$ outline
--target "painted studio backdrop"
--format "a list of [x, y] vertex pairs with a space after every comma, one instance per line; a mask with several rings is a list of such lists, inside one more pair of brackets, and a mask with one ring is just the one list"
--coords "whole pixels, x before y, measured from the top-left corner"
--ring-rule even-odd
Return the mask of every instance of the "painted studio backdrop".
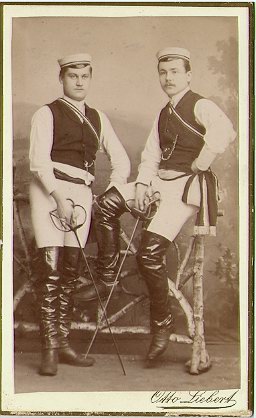
[[[184, 17], [124, 17], [120, 18], [64, 17], [13, 18], [12, 47], [13, 140], [13, 158], [15, 169], [14, 194], [21, 193], [27, 197], [30, 174], [28, 159], [30, 124], [33, 113], [41, 106], [52, 101], [61, 95], [61, 87], [58, 80], [59, 70], [57, 59], [65, 55], [80, 52], [89, 52], [93, 59], [93, 79], [87, 99], [88, 104], [106, 113], [127, 151], [132, 163], [131, 181], [136, 177], [140, 156], [156, 114], [168, 101], [161, 89], [158, 78], [156, 52], [167, 46], [180, 46], [190, 50], [193, 79], [191, 86], [194, 91], [215, 101], [227, 114], [237, 130], [238, 70], [237, 19], [230, 17]], [[213, 339], [238, 339], [239, 296], [238, 291], [238, 137], [223, 155], [219, 157], [212, 167], [220, 182], [222, 199], [220, 207], [224, 214], [218, 221], [217, 237], [207, 237], [204, 273], [204, 303], [206, 336]], [[28, 275], [22, 264], [24, 260], [24, 247], [20, 232], [24, 232], [29, 250], [33, 253], [33, 236], [28, 202], [19, 201], [19, 217], [14, 218], [14, 291], [24, 288]], [[33, 323], [36, 313], [36, 306], [32, 293], [24, 291], [20, 293], [16, 302], [15, 318], [17, 322]], [[107, 186], [110, 169], [107, 158], [99, 153], [96, 163], [97, 168], [94, 194], [102, 193]], [[133, 310], [122, 320], [125, 325], [133, 324], [144, 325], [148, 318], [142, 308]], [[192, 233], [193, 219], [182, 231], [178, 239], [181, 253], [185, 251], [188, 235]], [[129, 215], [125, 215], [121, 223], [129, 236], [135, 220]], [[93, 237], [86, 251], [96, 252]], [[169, 266], [170, 276], [174, 276], [176, 267], [173, 263]], [[190, 298], [192, 287], [189, 283], [185, 291]], [[89, 306], [85, 313], [89, 317], [93, 307]], [[17, 330], [18, 335], [23, 334], [21, 325]], [[176, 251], [171, 249], [174, 260]], [[182, 312], [179, 320], [182, 328]]]

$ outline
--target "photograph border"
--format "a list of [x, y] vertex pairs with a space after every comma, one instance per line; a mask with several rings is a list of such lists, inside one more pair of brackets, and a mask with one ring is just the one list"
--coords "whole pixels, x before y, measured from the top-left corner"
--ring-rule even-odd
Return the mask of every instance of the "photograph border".
[[[254, 152], [255, 119], [254, 112], [255, 108], [254, 89], [254, 69], [255, 61], [254, 50], [255, 42], [254, 38], [255, 22], [255, 9], [253, 3], [245, 2], [232, 2], [228, 3], [222, 2], [188, 2], [184, 3], [176, 2], [116, 2], [65, 2], [61, 3], [55, 2], [45, 2], [17, 3], [1, 2], [0, 7], [0, 13], [2, 25], [1, 38], [1, 55], [3, 58], [0, 68], [0, 89], [2, 93], [1, 108], [2, 115], [1, 124], [1, 134], [0, 147], [2, 162], [0, 169], [2, 203], [0, 211], [0, 223], [1, 235], [0, 245], [1, 249], [0, 254], [0, 258], [2, 266], [1, 277], [1, 305], [3, 313], [2, 295], [4, 282], [4, 274], [3, 267], [4, 259], [5, 237], [4, 233], [5, 211], [4, 203], [6, 203], [6, 198], [4, 188], [4, 177], [5, 173], [4, 169], [5, 163], [3, 157], [5, 153], [4, 132], [4, 100], [3, 100], [4, 88], [4, 6], [12, 6], [10, 7], [20, 6], [26, 7], [33, 6], [89, 6], [130, 7], [177, 7], [181, 8], [194, 7], [200, 7], [204, 8], [217, 7], [223, 8], [238, 7], [247, 8], [249, 13], [248, 42], [248, 51], [249, 67], [248, 71], [249, 91], [249, 100], [248, 104], [249, 116], [248, 129], [249, 127], [248, 172], [248, 214], [250, 230], [248, 232], [248, 297], [248, 307], [249, 311], [248, 322], [248, 387], [248, 409], [247, 414], [253, 411], [254, 401], [254, 353], [254, 299], [255, 295], [254, 290], [254, 232], [254, 206], [255, 170], [254, 165], [255, 161]], [[108, 411], [99, 413], [93, 411], [89, 413], [94, 416], [101, 415], [116, 415], [165, 416], [164, 412], [159, 413], [153, 412], [125, 412], [121, 411], [117, 412]], [[88, 415], [88, 412], [81, 413], [73, 412], [59, 412], [53, 411], [46, 414], [49, 415]], [[5, 338], [5, 333], [3, 330], [3, 316], [1, 316], [1, 355], [3, 353]], [[3, 394], [5, 390], [3, 379], [4, 360], [2, 355], [1, 358], [1, 393]], [[1, 414], [12, 415], [14, 411], [3, 409], [3, 396], [1, 402]], [[28, 413], [35, 415], [42, 415], [43, 412], [21, 411], [16, 412], [20, 414]], [[186, 416], [186, 411], [183, 410], [180, 414]], [[197, 409], [195, 415], [200, 415]], [[230, 414], [220, 416], [230, 416]], [[11, 209], [11, 203], [8, 208]], [[9, 214], [13, 213], [9, 210]], [[168, 414], [172, 415], [172, 411]]]

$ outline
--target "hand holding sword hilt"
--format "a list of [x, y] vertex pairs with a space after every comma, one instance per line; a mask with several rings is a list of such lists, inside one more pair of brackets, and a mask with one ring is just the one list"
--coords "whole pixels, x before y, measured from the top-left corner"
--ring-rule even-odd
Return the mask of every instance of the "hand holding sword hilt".
[[[81, 205], [75, 204], [73, 200], [69, 198], [65, 199], [70, 202], [72, 207], [72, 213], [70, 219], [71, 220], [68, 220], [59, 216], [57, 209], [50, 211], [50, 216], [53, 223], [58, 230], [65, 232], [73, 231], [73, 232], [82, 227], [86, 221], [87, 217], [87, 214], [85, 208]], [[79, 222], [78, 224], [78, 220], [79, 218]]]
[[153, 219], [154, 216], [160, 201], [160, 193], [158, 192], [154, 192], [150, 197], [149, 195], [147, 201], [143, 210], [138, 209], [134, 204], [135, 200], [136, 199], [130, 199], [125, 202], [126, 208], [136, 219], [140, 219], [144, 221]]

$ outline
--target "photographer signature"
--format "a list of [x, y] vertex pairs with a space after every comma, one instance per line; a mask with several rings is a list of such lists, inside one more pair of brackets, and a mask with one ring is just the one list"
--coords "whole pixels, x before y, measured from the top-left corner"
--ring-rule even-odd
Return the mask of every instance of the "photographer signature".
[[157, 407], [165, 410], [169, 409], [223, 409], [230, 408], [236, 405], [237, 401], [235, 398], [239, 390], [232, 391], [227, 396], [227, 391], [225, 391], [225, 395], [221, 390], [205, 391], [192, 391], [181, 393], [183, 392], [171, 391], [158, 391], [153, 394], [151, 398], [151, 403], [157, 404]]

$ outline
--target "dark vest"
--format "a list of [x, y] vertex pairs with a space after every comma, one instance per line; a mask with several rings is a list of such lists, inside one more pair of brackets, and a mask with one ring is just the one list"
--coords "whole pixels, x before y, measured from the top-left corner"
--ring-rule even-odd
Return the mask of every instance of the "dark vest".
[[[183, 125], [183, 124], [174, 114], [169, 112], [169, 102], [162, 110], [159, 117], [158, 125], [158, 129], [160, 141], [160, 145], [162, 152], [162, 157], [159, 168], [169, 170], [173, 170], [182, 172], [191, 173], [191, 165], [195, 158], [197, 158], [204, 144], [204, 140], [199, 136]], [[185, 121], [203, 135], [206, 133], [205, 128], [198, 124], [195, 119], [194, 112], [194, 108], [197, 101], [203, 98], [190, 90], [184, 95], [175, 108], [177, 112], [182, 118]], [[174, 143], [176, 139], [176, 146]]]
[[[95, 170], [94, 163], [99, 145], [97, 138], [86, 122], [81, 122], [80, 120], [75, 114], [65, 103], [56, 100], [48, 105], [53, 115], [53, 144], [51, 154], [52, 161], [66, 164], [86, 170], [85, 165], [88, 164], [88, 170], [93, 176]], [[96, 130], [99, 137], [101, 128], [100, 118], [98, 112], [85, 104], [85, 114]]]

